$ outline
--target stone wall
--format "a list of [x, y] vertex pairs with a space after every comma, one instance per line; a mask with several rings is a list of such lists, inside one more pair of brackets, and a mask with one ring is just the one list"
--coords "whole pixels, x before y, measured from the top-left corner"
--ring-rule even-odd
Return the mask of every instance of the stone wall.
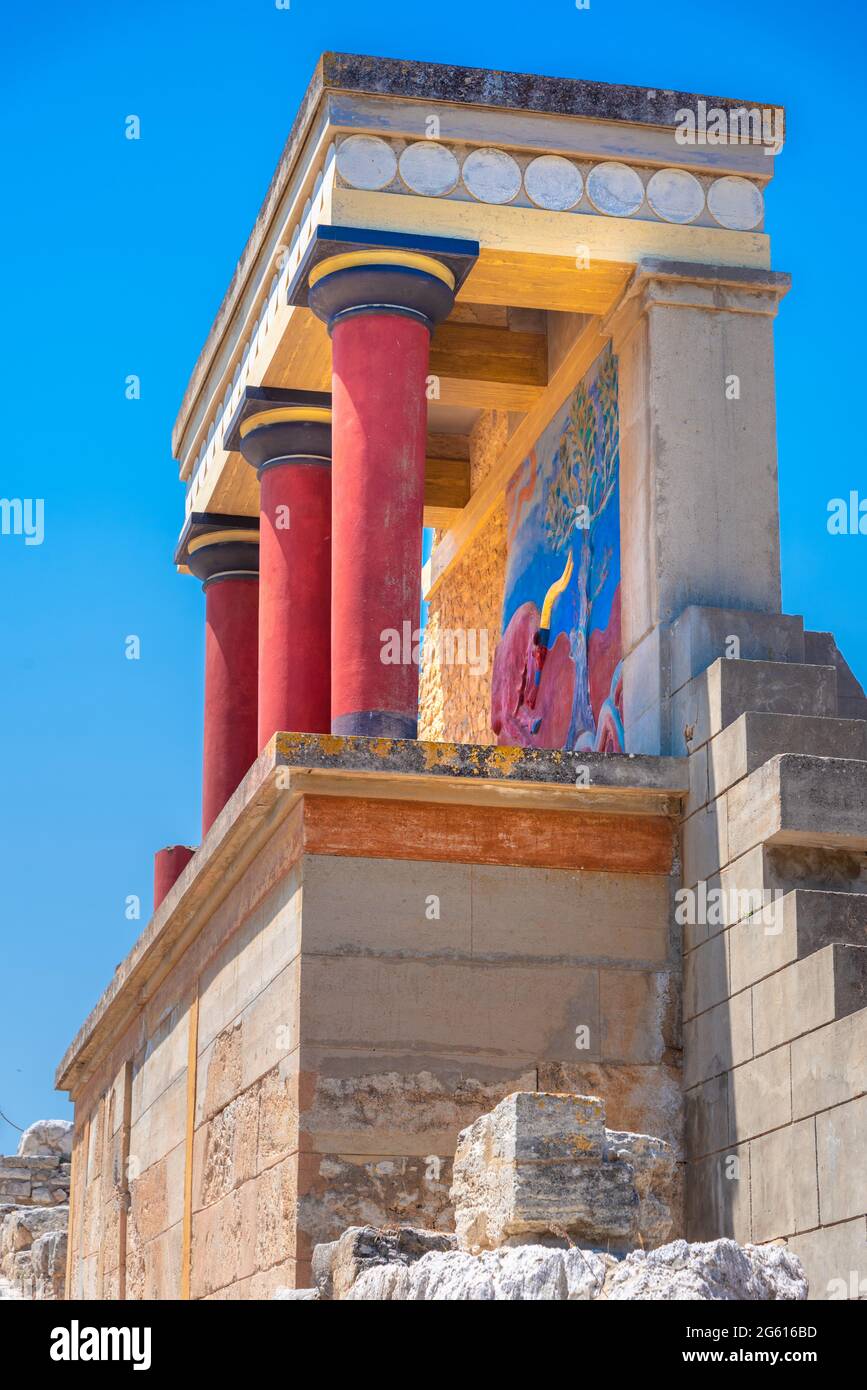
[[[490, 727], [493, 658], [500, 635], [506, 559], [506, 512], [502, 501], [463, 559], [446, 578], [430, 601], [420, 682], [419, 709], [419, 738], [437, 741], [495, 744], [497, 739]], [[470, 437], [471, 490], [475, 490], [499, 457], [509, 435], [509, 414], [492, 411], [482, 413]], [[448, 662], [449, 642], [443, 635], [450, 632], [466, 633], [468, 629], [485, 634], [486, 662], [473, 665]]]
[[64, 1296], [70, 1171], [71, 1125], [65, 1121], [39, 1121], [23, 1132], [17, 1156], [0, 1156], [0, 1286], [0, 1297], [53, 1300]]
[[[144, 1004], [77, 1088], [71, 1231], [72, 1296], [101, 1298], [262, 1298], [277, 1287], [309, 1284], [312, 1249], [361, 1217], [382, 1224], [402, 1220], [442, 1230], [453, 1220], [449, 1194], [452, 1156], [458, 1132], [511, 1091], [538, 1089], [541, 1076], [589, 1075], [612, 1090], [611, 1123], [661, 1133], [679, 1147], [679, 944], [670, 933], [671, 899], [678, 871], [672, 821], [665, 815], [506, 808], [307, 795], [264, 843], [191, 945], [175, 957]], [[188, 1239], [184, 1195], [189, 1181]]]
[[[721, 660], [687, 681], [674, 696], [674, 731], [691, 749], [691, 790], [683, 832], [685, 885], [696, 890], [698, 910], [685, 926], [684, 1047], [688, 1155], [688, 1236], [693, 1240], [722, 1235], [759, 1243], [785, 1239], [804, 1262], [813, 1299], [867, 1297], [867, 1066], [867, 722], [840, 716], [843, 710], [864, 714], [863, 698], [845, 684], [839, 695], [836, 667], [803, 660], [832, 650], [801, 631], [797, 618], [778, 618], [777, 641], [791, 652], [801, 641], [802, 661]], [[751, 623], [751, 615], [721, 614], [720, 632], [736, 633]]]

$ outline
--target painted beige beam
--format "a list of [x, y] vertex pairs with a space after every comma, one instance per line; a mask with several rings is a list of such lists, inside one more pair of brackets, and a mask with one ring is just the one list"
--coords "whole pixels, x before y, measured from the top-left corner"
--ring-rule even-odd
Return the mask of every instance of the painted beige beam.
[[486, 523], [498, 504], [513, 472], [528, 454], [538, 438], [585, 372], [605, 346], [607, 339], [599, 319], [592, 319], [580, 331], [554, 373], [548, 386], [539, 400], [510, 437], [497, 463], [473, 494], [459, 518], [435, 547], [425, 569], [423, 586], [426, 599], [431, 596]]

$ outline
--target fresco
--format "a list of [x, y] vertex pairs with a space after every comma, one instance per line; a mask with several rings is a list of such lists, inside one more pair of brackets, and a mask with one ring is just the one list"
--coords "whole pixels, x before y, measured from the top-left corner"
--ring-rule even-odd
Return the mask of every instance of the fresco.
[[616, 358], [608, 347], [598, 358], [515, 473], [507, 489], [508, 544], [501, 638], [494, 658], [491, 723], [500, 744], [557, 749], [586, 749], [609, 752], [624, 752], [620, 610], [619, 453]]

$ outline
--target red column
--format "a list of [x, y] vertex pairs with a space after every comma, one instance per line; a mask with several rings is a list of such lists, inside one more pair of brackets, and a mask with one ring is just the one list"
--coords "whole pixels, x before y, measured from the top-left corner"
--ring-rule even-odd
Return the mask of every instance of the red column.
[[[417, 730], [418, 670], [415, 636], [420, 620], [421, 568], [427, 417], [426, 385], [431, 331], [452, 310], [459, 274], [467, 269], [478, 247], [430, 238], [421, 250], [406, 245], [407, 238], [395, 237], [387, 245], [357, 249], [360, 241], [380, 238], [383, 233], [339, 232], [332, 228], [321, 244], [324, 256], [307, 270], [309, 308], [327, 323], [332, 339], [333, 475], [332, 534], [332, 672], [331, 729], [335, 734], [415, 738]], [[354, 248], [341, 254], [327, 255], [323, 248], [338, 250], [342, 241]], [[451, 263], [427, 252], [442, 252]]]
[[257, 758], [257, 738], [258, 579], [251, 576], [215, 578], [206, 585], [205, 684], [202, 818], [204, 836]]
[[159, 850], [154, 857], [154, 882], [153, 903], [155, 913], [196, 851], [193, 847], [182, 845], [172, 845]]
[[327, 733], [330, 727], [331, 480], [332, 418], [330, 394], [273, 387], [248, 387], [225, 436], [226, 449], [237, 449], [256, 470], [260, 485], [260, 557], [258, 721], [258, 745], [260, 752], [277, 731]]
[[192, 513], [184, 527], [174, 560], [201, 580], [206, 598], [203, 757], [202, 827], [204, 837], [257, 757], [257, 693], [259, 532], [257, 518], [209, 513]]
[[329, 645], [331, 574], [331, 468], [286, 464], [267, 468], [261, 475], [260, 514], [260, 570], [258, 746], [260, 751], [278, 730], [327, 733], [330, 727], [330, 654]]
[[[333, 328], [333, 543], [331, 664], [332, 672], [331, 727], [334, 733], [416, 737], [419, 670], [404, 639], [405, 623], [411, 635], [419, 626], [427, 421], [426, 379], [428, 374], [430, 333], [425, 324], [411, 317], [374, 313], [343, 318]], [[383, 661], [388, 633], [400, 637], [401, 663]]]

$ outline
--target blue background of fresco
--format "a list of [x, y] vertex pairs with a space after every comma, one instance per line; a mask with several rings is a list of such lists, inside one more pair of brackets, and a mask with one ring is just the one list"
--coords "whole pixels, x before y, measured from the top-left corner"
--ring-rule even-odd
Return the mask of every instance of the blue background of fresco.
[[[520, 494], [531, 473], [530, 459], [526, 458], [513, 477], [509, 495], [508, 535], [509, 539], [501, 632], [505, 631], [517, 608], [530, 601], [541, 611], [548, 587], [561, 577], [570, 547], [575, 567], [567, 589], [555, 600], [551, 620], [549, 650], [560, 632], [570, 633], [579, 623], [577, 576], [581, 559], [581, 532], [573, 529], [568, 546], [556, 551], [545, 525], [548, 497], [560, 467], [560, 445], [573, 397], [569, 398], [536, 443], [537, 470], [531, 501], [520, 505]], [[610, 551], [608, 575], [590, 611], [588, 635], [596, 629], [606, 630], [610, 618], [613, 600], [620, 578], [619, 466], [618, 457], [618, 479], [600, 516], [590, 526], [593, 554], [587, 589], [592, 594], [602, 576], [602, 562], [606, 549]], [[592, 398], [601, 357], [596, 360], [582, 380]], [[574, 746], [574, 736], [581, 731], [573, 729], [567, 746]], [[516, 510], [521, 520], [514, 529]]]

